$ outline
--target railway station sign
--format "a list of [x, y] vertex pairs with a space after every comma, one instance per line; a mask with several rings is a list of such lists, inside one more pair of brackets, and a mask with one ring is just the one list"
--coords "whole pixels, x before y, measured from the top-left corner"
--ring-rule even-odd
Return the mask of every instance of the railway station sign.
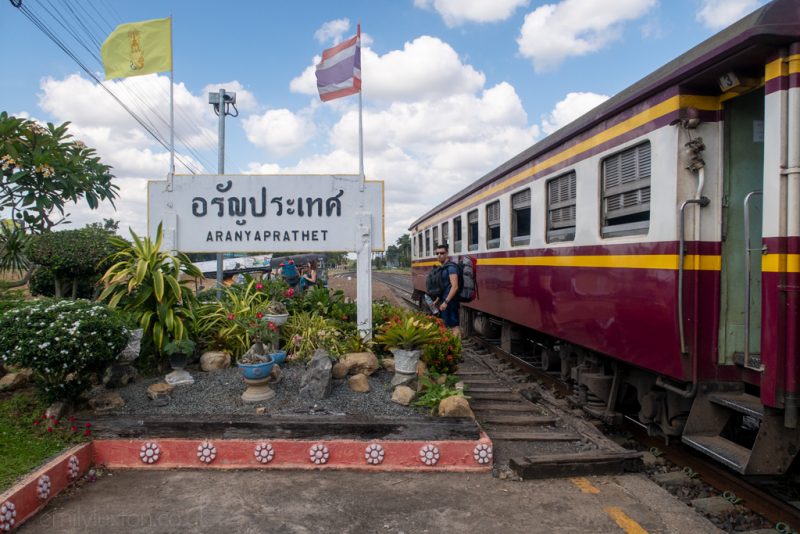
[[164, 248], [186, 252], [324, 252], [355, 251], [364, 245], [363, 240], [367, 235], [371, 250], [384, 250], [383, 213], [383, 182], [367, 181], [362, 187], [359, 175], [174, 175], [171, 189], [166, 181], [148, 181], [148, 233], [153, 237], [159, 224], [163, 224]]

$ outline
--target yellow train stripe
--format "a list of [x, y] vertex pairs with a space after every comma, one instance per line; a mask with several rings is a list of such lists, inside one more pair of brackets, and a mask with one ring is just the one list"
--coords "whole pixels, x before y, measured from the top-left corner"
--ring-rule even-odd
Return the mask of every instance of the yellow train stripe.
[[800, 272], [800, 254], [768, 254], [762, 257], [762, 272], [795, 273]]
[[800, 54], [795, 54], [786, 58], [787, 63], [787, 68], [785, 72], [783, 67], [784, 63], [784, 60], [780, 58], [772, 61], [765, 66], [765, 80], [767, 81], [786, 75], [800, 73]]
[[606, 507], [602, 509], [617, 523], [617, 525], [628, 534], [648, 534], [648, 531], [643, 528], [634, 520], [627, 515], [618, 507]]
[[659, 118], [682, 108], [693, 107], [702, 110], [716, 111], [721, 109], [721, 103], [718, 97], [698, 95], [676, 95], [647, 109], [636, 115], [600, 132], [593, 136], [571, 147], [561, 151], [523, 171], [501, 181], [481, 193], [472, 196], [429, 220], [428, 224], [432, 224], [449, 217], [507, 187], [511, 186], [540, 172], [587, 151]]
[[570, 481], [584, 493], [595, 494], [599, 494], [600, 490], [598, 488], [591, 484], [589, 480], [583, 477], [579, 477], [577, 478], [571, 478]]

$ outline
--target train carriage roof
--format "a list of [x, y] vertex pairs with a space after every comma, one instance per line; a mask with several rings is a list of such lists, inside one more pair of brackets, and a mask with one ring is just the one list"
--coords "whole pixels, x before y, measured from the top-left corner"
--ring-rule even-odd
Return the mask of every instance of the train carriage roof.
[[713, 66], [719, 73], [728, 71], [722, 67], [740, 64], [760, 64], [762, 68], [766, 59], [775, 53], [776, 48], [800, 41], [800, 0], [774, 0], [678, 57], [562, 128], [550, 135], [501, 165], [435, 207], [411, 224], [410, 229], [440, 212], [448, 206], [464, 199], [501, 177], [508, 175], [531, 160], [546, 153], [571, 138], [643, 100], [671, 86], [694, 83], [701, 85], [710, 81], [716, 84], [716, 76], [705, 80], [701, 74]]

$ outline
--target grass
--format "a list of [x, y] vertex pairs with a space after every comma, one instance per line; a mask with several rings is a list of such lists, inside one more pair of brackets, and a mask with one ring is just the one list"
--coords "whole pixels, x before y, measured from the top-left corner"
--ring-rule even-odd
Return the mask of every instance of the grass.
[[[51, 434], [47, 433], [43, 423], [35, 427], [33, 421], [44, 413], [47, 407], [35, 398], [33, 392], [20, 392], [8, 397], [0, 397], [0, 460], [0, 493], [10, 487], [21, 477], [32, 471], [47, 460], [76, 442], [76, 437], [68, 435], [69, 425]], [[59, 423], [63, 427], [66, 423]]]

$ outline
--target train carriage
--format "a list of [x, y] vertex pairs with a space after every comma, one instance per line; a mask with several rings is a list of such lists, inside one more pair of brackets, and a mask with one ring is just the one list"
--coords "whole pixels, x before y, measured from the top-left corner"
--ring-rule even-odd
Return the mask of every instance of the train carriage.
[[575, 385], [578, 403], [597, 416], [612, 417], [631, 412], [652, 430], [681, 440], [742, 473], [779, 473], [788, 470], [800, 448], [797, 418], [800, 393], [800, 303], [800, 3], [795, 0], [776, 0], [704, 42], [494, 170], [423, 215], [411, 225], [414, 287], [421, 294], [437, 242], [448, 242], [452, 253], [474, 256], [479, 298], [463, 306], [463, 325], [486, 331], [487, 321], [501, 324], [504, 345], [519, 336], [534, 341], [524, 349], [537, 353], [544, 368], [556, 368]]

